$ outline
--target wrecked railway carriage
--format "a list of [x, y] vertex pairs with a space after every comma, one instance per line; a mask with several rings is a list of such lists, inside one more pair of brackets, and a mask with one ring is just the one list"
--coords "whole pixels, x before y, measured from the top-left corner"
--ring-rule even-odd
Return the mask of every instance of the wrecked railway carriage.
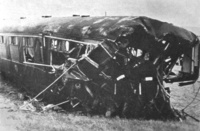
[[[34, 98], [55, 104], [65, 101], [62, 107], [68, 110], [79, 107], [84, 111], [90, 113], [106, 114], [107, 116], [118, 115], [122, 117], [134, 118], [157, 119], [176, 119], [178, 115], [176, 110], [170, 104], [170, 99], [169, 90], [164, 85], [165, 82], [180, 82], [180, 85], [191, 84], [197, 80], [199, 73], [199, 41], [196, 35], [186, 30], [167, 23], [144, 17], [70, 17], [66, 18], [43, 18], [36, 20], [28, 20], [24, 19], [13, 22], [4, 20], [1, 25], [0, 34], [0, 66], [1, 74], [15, 81], [19, 87], [26, 89]], [[174, 70], [174, 67], [179, 70]]]

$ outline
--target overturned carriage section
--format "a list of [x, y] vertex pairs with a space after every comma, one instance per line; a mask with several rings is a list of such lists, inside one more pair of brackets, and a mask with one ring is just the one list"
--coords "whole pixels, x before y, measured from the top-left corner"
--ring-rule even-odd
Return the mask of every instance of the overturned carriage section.
[[87, 113], [105, 114], [107, 116], [111, 116], [118, 115], [122, 117], [133, 118], [156, 119], [178, 119], [179, 115], [175, 109], [170, 105], [170, 96], [168, 88], [166, 88], [164, 83], [171, 82], [179, 82], [180, 86], [193, 83], [198, 79], [199, 73], [199, 41], [196, 35], [184, 29], [171, 24], [144, 17], [69, 17], [67, 18], [46, 18], [35, 20], [20, 20], [16, 22], [10, 22], [4, 21], [0, 30], [0, 67], [2, 74], [14, 80], [21, 87], [27, 90], [35, 98], [51, 103], [56, 104], [64, 101], [68, 101], [61, 106], [67, 110], [78, 108]]

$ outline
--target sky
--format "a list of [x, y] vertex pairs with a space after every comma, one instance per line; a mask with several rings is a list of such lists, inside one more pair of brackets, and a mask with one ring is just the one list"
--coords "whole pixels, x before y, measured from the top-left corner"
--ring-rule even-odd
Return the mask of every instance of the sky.
[[171, 23], [180, 26], [196, 26], [200, 27], [200, 0], [0, 0], [0, 18], [6, 19], [10, 18], [29, 17], [40, 17], [46, 15], [50, 15], [54, 17], [58, 17], [71, 16], [74, 14], [82, 15], [99, 16], [105, 16], [105, 11], [108, 16], [145, 16], [157, 19]]

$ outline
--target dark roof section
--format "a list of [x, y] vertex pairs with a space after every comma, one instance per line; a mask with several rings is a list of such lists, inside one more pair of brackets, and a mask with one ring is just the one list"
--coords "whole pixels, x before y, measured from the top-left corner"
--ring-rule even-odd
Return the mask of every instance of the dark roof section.
[[184, 29], [165, 22], [163, 22], [146, 17], [121, 16], [105, 16], [103, 17], [59, 17], [61, 18], [54, 17], [46, 19], [43, 18], [30, 20], [26, 19], [18, 20], [16, 24], [11, 24], [11, 26], [4, 21], [4, 26], [0, 28], [0, 32], [5, 33], [21, 33], [32, 34], [36, 35], [49, 32], [53, 35], [68, 38], [80, 40], [83, 39], [93, 39], [98, 40], [107, 39], [111, 39], [115, 40], [121, 33], [126, 32], [130, 32], [134, 31], [134, 28], [142, 25], [149, 33], [153, 35], [157, 38], [161, 38], [165, 33], [171, 33], [187, 41], [192, 42], [196, 40], [196, 35]]

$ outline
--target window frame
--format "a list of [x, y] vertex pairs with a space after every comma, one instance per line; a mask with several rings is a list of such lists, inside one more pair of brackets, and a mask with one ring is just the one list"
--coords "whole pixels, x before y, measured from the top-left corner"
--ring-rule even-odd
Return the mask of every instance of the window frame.
[[18, 37], [16, 36], [10, 36], [9, 39], [9, 44], [11, 45], [18, 46]]
[[[35, 62], [34, 59], [35, 55], [34, 42], [32, 37], [22, 37], [23, 41], [22, 39], [23, 43], [22, 44], [23, 50], [23, 54], [24, 62], [29, 62], [34, 63]], [[33, 44], [34, 45], [30, 46], [29, 41], [30, 43], [32, 39]], [[29, 50], [30, 49], [32, 50]]]

